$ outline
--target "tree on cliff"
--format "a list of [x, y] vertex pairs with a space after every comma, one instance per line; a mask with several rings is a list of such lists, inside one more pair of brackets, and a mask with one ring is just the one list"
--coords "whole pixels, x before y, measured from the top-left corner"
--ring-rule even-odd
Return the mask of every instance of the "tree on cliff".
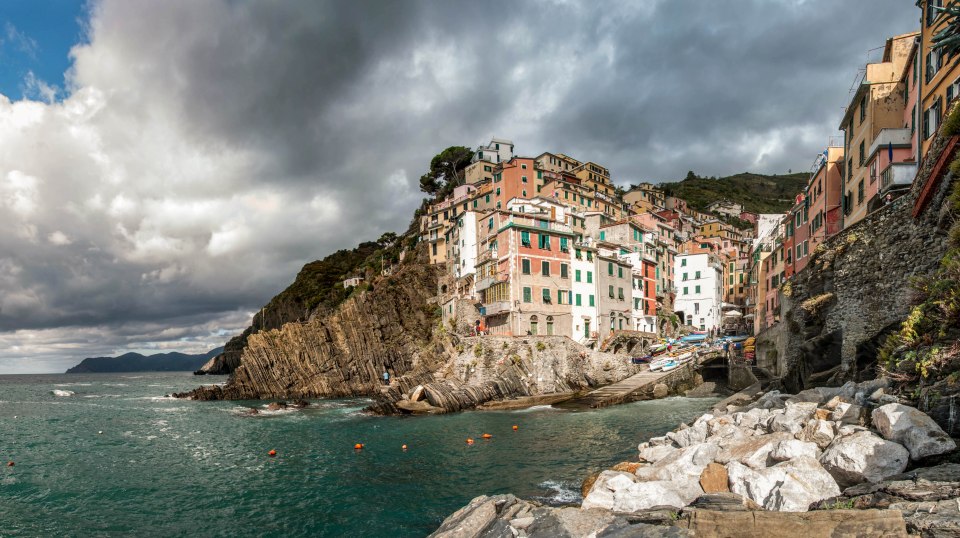
[[473, 153], [470, 148], [462, 146], [451, 146], [434, 156], [430, 164], [430, 170], [419, 178], [421, 191], [432, 195], [439, 199], [446, 197], [457, 186], [463, 183], [464, 175], [464, 170], [470, 163]]

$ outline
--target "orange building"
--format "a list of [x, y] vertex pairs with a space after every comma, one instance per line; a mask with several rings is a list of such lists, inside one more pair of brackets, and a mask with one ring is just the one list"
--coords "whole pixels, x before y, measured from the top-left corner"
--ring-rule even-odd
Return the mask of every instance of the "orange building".
[[960, 64], [953, 58], [947, 58], [938, 50], [932, 49], [932, 37], [945, 28], [950, 16], [939, 9], [943, 4], [954, 6], [960, 4], [960, 0], [924, 0], [918, 3], [922, 10], [920, 37], [921, 41], [920, 45], [919, 84], [920, 138], [920, 158], [926, 155], [934, 135], [942, 122], [944, 115], [950, 108], [952, 103], [960, 94]]

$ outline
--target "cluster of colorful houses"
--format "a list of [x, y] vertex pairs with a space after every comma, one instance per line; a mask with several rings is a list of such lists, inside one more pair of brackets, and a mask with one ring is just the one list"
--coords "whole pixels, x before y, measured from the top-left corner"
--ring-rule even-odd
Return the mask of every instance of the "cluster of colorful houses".
[[960, 68], [954, 58], [945, 58], [932, 46], [931, 37], [947, 23], [941, 0], [924, 1], [921, 31], [887, 38], [880, 62], [866, 64], [838, 127], [844, 134], [842, 143], [829, 144], [815, 160], [808, 184], [785, 215], [748, 213], [739, 203], [720, 199], [701, 211], [645, 182], [624, 192], [616, 187], [606, 166], [555, 152], [529, 157], [516, 156], [513, 141], [495, 138], [477, 149], [450, 197], [435, 201], [421, 217], [421, 239], [429, 245], [430, 262], [448, 268], [439, 292], [445, 322], [458, 317], [477, 317], [488, 333], [512, 335], [563, 335], [589, 346], [621, 330], [660, 336], [674, 335], [680, 327], [716, 333], [759, 333], [778, 323], [782, 286], [805, 267], [813, 251], [826, 240], [857, 223], [909, 188], [951, 101], [960, 95]]

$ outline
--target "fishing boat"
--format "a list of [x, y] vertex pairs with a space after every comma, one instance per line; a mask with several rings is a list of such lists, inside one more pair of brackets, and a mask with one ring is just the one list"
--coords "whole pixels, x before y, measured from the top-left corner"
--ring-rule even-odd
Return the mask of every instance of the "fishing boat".
[[660, 370], [666, 363], [672, 362], [673, 358], [665, 357], [654, 360], [650, 363], [650, 371], [655, 371]]
[[652, 360], [652, 356], [650, 355], [644, 355], [646, 356], [636, 357], [632, 357], [631, 359], [631, 363], [634, 364], [643, 364], [648, 363]]
[[680, 366], [680, 362], [675, 360], [672, 360], [667, 362], [662, 366], [662, 370], [663, 372], [667, 372], [672, 370]]

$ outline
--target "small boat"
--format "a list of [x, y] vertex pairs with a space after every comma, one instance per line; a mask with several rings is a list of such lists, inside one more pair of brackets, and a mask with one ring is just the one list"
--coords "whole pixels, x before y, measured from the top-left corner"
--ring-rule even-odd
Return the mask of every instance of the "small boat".
[[680, 362], [676, 361], [669, 361], [662, 366], [662, 370], [663, 372], [667, 372], [672, 370], [680, 366]]
[[646, 356], [636, 357], [632, 357], [631, 359], [631, 363], [634, 364], [643, 364], [648, 363], [651, 361], [652, 357], [651, 355], [644, 355]]
[[650, 371], [656, 371], [662, 368], [666, 363], [672, 362], [672, 358], [661, 358], [655, 360], [651, 362], [649, 367]]

